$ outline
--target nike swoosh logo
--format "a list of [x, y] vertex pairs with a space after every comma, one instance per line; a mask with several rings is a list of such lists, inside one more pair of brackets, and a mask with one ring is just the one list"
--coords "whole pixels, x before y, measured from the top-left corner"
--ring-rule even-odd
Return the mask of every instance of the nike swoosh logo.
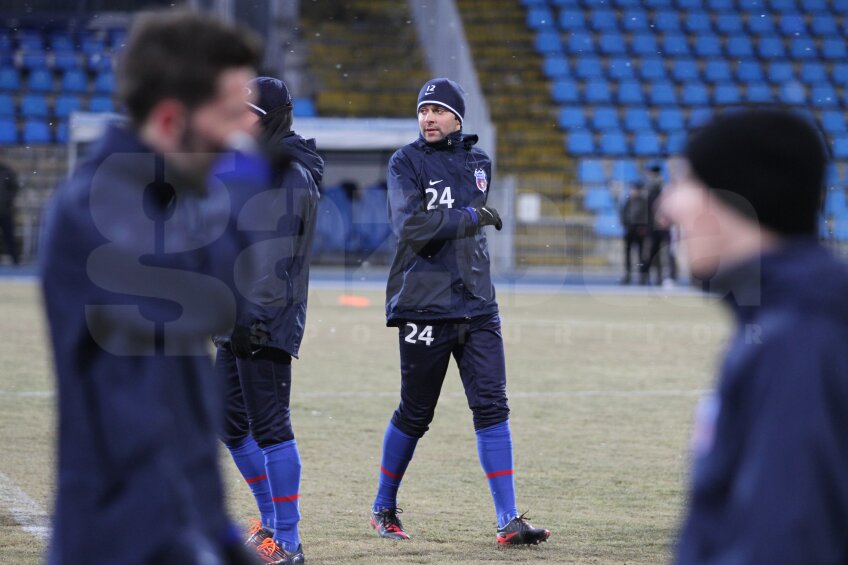
[[444, 181], [443, 180], [442, 178], [441, 180], [435, 181], [430, 180], [429, 183], [430, 186], [433, 186]]

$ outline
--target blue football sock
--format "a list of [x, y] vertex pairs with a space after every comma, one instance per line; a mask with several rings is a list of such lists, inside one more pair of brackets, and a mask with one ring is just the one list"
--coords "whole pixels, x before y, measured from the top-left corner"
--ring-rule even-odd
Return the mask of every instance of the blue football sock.
[[301, 463], [296, 440], [292, 440], [273, 445], [262, 450], [265, 456], [265, 465], [269, 480], [274, 511], [274, 540], [287, 551], [294, 551], [300, 544], [298, 525], [300, 518], [299, 502], [300, 496], [299, 492], [301, 471]]
[[493, 498], [499, 528], [504, 526], [512, 519], [518, 516], [515, 498], [511, 433], [508, 420], [499, 424], [480, 430], [476, 432], [479, 459], [488, 480], [489, 487]]
[[383, 508], [393, 508], [397, 506], [397, 494], [402, 478], [413, 455], [418, 439], [402, 432], [390, 422], [385, 432], [382, 457], [380, 470], [378, 491], [373, 506], [374, 511]]
[[250, 488], [255, 498], [260, 514], [262, 525], [269, 528], [273, 528], [274, 510], [271, 498], [271, 493], [265, 465], [265, 457], [252, 436], [248, 436], [237, 446], [233, 447], [227, 446], [238, 469]]

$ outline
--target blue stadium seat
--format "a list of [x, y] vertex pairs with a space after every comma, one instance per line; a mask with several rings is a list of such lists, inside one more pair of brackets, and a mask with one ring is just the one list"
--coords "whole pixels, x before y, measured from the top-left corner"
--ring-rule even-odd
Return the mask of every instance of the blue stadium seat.
[[39, 70], [47, 68], [47, 56], [45, 52], [41, 51], [25, 51], [20, 54], [21, 67], [30, 70]]
[[599, 48], [600, 52], [606, 55], [621, 55], [627, 52], [626, 44], [624, 35], [619, 32], [603, 32], [599, 38]]
[[727, 61], [723, 59], [713, 59], [705, 62], [704, 71], [704, 76], [707, 81], [714, 83], [724, 82], [731, 80], [731, 72], [730, 67]]
[[109, 30], [109, 41], [114, 50], [121, 47], [125, 44], [127, 33], [126, 29], [120, 28], [117, 28]]
[[595, 107], [593, 111], [592, 125], [594, 129], [599, 131], [616, 129], [616, 130], [620, 129], [620, 126], [617, 109], [614, 107], [602, 106], [604, 107]]
[[795, 60], [812, 59], [818, 59], [818, 54], [817, 49], [814, 39], [807, 37], [797, 37], [790, 40], [790, 58]]
[[672, 8], [673, 4], [672, 0], [643, 0], [643, 4], [646, 8], [653, 9]]
[[550, 9], [546, 6], [533, 6], [528, 9], [526, 20], [527, 26], [534, 30], [545, 29], [549, 29], [553, 28], [555, 23], [554, 16]]
[[815, 14], [825, 14], [829, 12], [828, 0], [800, 0], [801, 9], [804, 13]]
[[87, 55], [87, 64], [89, 69], [96, 72], [113, 71], [113, 59], [108, 55], [98, 53]]
[[551, 31], [542, 31], [537, 34], [535, 46], [537, 51], [542, 54], [556, 54], [562, 52], [562, 46], [559, 35], [558, 33]]
[[596, 216], [594, 226], [595, 232], [599, 237], [618, 238], [623, 237], [624, 231], [617, 213], [611, 211]]
[[351, 238], [352, 226], [352, 205], [344, 190], [339, 185], [327, 189], [319, 200], [316, 225], [316, 231], [314, 252], [319, 255], [321, 252], [340, 253], [344, 252]]
[[614, 156], [624, 155], [628, 153], [628, 144], [624, 134], [619, 132], [609, 131], [601, 134], [599, 146], [600, 152], [605, 155]]
[[546, 0], [520, 0], [521, 4], [526, 7], [542, 6], [547, 5], [547, 4]]
[[612, 102], [611, 90], [608, 82], [603, 79], [593, 79], [586, 82], [584, 90], [584, 99], [591, 104], [608, 104]]
[[659, 130], [666, 133], [671, 131], [684, 129], [685, 125], [684, 115], [680, 108], [663, 108], [658, 111], [657, 118], [657, 125]]
[[318, 115], [317, 109], [312, 99], [307, 97], [300, 97], [294, 101], [292, 112], [294, 117], [317, 117]]
[[55, 138], [56, 143], [65, 144], [68, 142], [69, 136], [69, 125], [67, 121], [62, 121], [57, 123], [56, 127]]
[[607, 64], [607, 74], [611, 79], [618, 80], [634, 78], [635, 76], [634, 66], [629, 58], [621, 57], [609, 57]]
[[649, 131], [636, 132], [633, 139], [633, 150], [636, 155], [641, 156], [646, 156], [659, 155], [661, 152], [661, 145], [659, 136], [653, 131]]
[[51, 72], [46, 69], [36, 69], [31, 71], [27, 81], [27, 88], [33, 92], [49, 92], [53, 91], [53, 78]]
[[650, 33], [634, 33], [631, 39], [631, 49], [634, 54], [645, 56], [657, 56], [659, 49], [655, 36]]
[[567, 147], [568, 152], [573, 155], [590, 155], [595, 153], [595, 148], [592, 134], [586, 131], [573, 131], [568, 134]]
[[773, 83], [783, 83], [794, 79], [793, 63], [786, 61], [777, 61], [769, 63], [768, 70], [768, 80]]
[[812, 34], [819, 37], [832, 36], [838, 36], [838, 30], [836, 20], [829, 14], [826, 15], [822, 14], [812, 16], [811, 25]]
[[681, 30], [679, 13], [675, 10], [663, 10], [655, 12], [653, 19], [654, 28], [660, 32], [665, 33], [679, 33]]
[[87, 78], [84, 72], [78, 69], [72, 69], [65, 72], [62, 79], [62, 89], [67, 92], [80, 93], [86, 91], [88, 86], [87, 82]]
[[727, 39], [726, 47], [728, 55], [737, 59], [749, 59], [754, 57], [754, 52], [753, 45], [749, 36], [732, 36]]
[[838, 106], [839, 102], [836, 91], [830, 83], [821, 83], [812, 85], [810, 98], [813, 105], [814, 106], [822, 108], [829, 108]]
[[115, 107], [110, 96], [97, 95], [90, 98], [88, 106], [88, 110], [92, 112], [115, 112]]
[[737, 35], [743, 32], [743, 23], [739, 13], [734, 12], [717, 14], [715, 20], [715, 26], [719, 33], [729, 36]]
[[0, 30], [0, 51], [12, 53], [13, 49], [13, 42], [11, 37], [8, 32]]
[[627, 10], [621, 15], [621, 25], [623, 30], [633, 32], [644, 32], [649, 31], [649, 25], [646, 12], [640, 8]]
[[641, 7], [641, 0], [613, 0], [613, 3], [617, 8], [624, 9], [634, 8]]
[[576, 81], [569, 79], [560, 79], [553, 82], [552, 87], [552, 97], [555, 102], [562, 103], [578, 102], [580, 98], [579, 91], [579, 87]]
[[115, 89], [114, 74], [106, 72], [108, 73], [102, 73], [97, 76], [94, 82], [94, 92], [101, 93], [112, 93]]
[[604, 171], [604, 165], [602, 161], [594, 159], [585, 159], [578, 161], [577, 171], [578, 181], [584, 184], [602, 184], [606, 182], [606, 175]]
[[764, 84], [748, 84], [745, 97], [746, 101], [754, 103], [765, 103], [773, 101], [773, 95], [769, 86]]
[[15, 105], [14, 100], [12, 96], [8, 94], [0, 94], [0, 118], [7, 118], [15, 116]]
[[721, 40], [718, 36], [706, 33], [704, 34], [699, 34], [695, 37], [694, 46], [694, 50], [696, 55], [703, 58], [711, 58], [721, 56], [722, 52]]
[[21, 115], [26, 118], [38, 118], [47, 117], [48, 113], [48, 106], [46, 97], [39, 94], [26, 94], [21, 97], [20, 106]]
[[831, 70], [833, 81], [836, 84], [846, 86], [844, 85], [848, 85], [848, 63], [833, 63]]
[[53, 55], [53, 68], [61, 70], [75, 69], [80, 67], [79, 56], [73, 52], [55, 52]]
[[807, 94], [805, 86], [798, 82], [792, 82], [782, 86], [780, 89], [780, 101], [786, 104], [804, 104], [807, 99]]
[[104, 41], [91, 35], [83, 35], [80, 41], [80, 47], [83, 53], [87, 55], [101, 54], [106, 51], [106, 46]]
[[601, 78], [604, 76], [603, 71], [603, 67], [601, 59], [597, 56], [593, 55], [586, 55], [588, 56], [574, 57], [574, 72], [575, 76], [583, 80]]
[[834, 157], [838, 159], [848, 159], [848, 136], [836, 136], [833, 140], [832, 146], [833, 152]]
[[0, 69], [0, 91], [19, 91], [21, 86], [20, 79], [17, 69], [5, 67]]
[[640, 74], [642, 78], [649, 81], [662, 79], [666, 78], [665, 65], [664, 60], [659, 58], [654, 57], [652, 58], [645, 58], [641, 60], [640, 69]]
[[543, 71], [548, 78], [560, 78], [569, 76], [569, 69], [568, 60], [560, 54], [546, 56], [543, 63]]
[[641, 107], [634, 107], [630, 108], [627, 108], [624, 113], [624, 128], [631, 132], [635, 131], [652, 129], [652, 121], [650, 112], [647, 108]]
[[782, 33], [787, 36], [792, 36], [806, 34], [806, 26], [804, 16], [798, 13], [785, 13], [781, 15], [779, 28]]
[[666, 34], [663, 39], [662, 44], [662, 51], [664, 56], [680, 57], [689, 55], [690, 53], [687, 36], [680, 34]]
[[696, 80], [699, 78], [699, 66], [697, 61], [693, 59], [677, 59], [672, 62], [672, 76], [676, 81], [681, 82]]
[[642, 90], [642, 85], [639, 81], [633, 80], [625, 80], [620, 82], [617, 94], [618, 103], [625, 105], [639, 105], [644, 103], [644, 98]]
[[588, 187], [584, 193], [583, 205], [585, 209], [592, 211], [608, 210], [615, 208], [615, 203], [608, 189], [602, 186]]
[[565, 106], [560, 109], [558, 116], [558, 123], [561, 128], [568, 130], [572, 130], [584, 128], [586, 127], [586, 120], [583, 107], [579, 106]]
[[844, 133], [848, 132], [848, 125], [846, 125], [845, 115], [842, 111], [832, 110], [826, 110], [822, 112], [821, 120], [822, 128], [829, 134]]
[[387, 255], [396, 244], [395, 240], [388, 222], [387, 211], [387, 191], [384, 184], [380, 183], [364, 189], [361, 200], [355, 203], [354, 210], [355, 223], [353, 224], [354, 238], [359, 241], [360, 251], [369, 256], [376, 253]]
[[590, 25], [594, 30], [603, 32], [606, 31], [618, 31], [618, 26], [616, 12], [610, 9], [596, 9], [591, 13], [590, 20]]
[[778, 59], [784, 59], [786, 51], [783, 42], [782, 38], [775, 36], [760, 38], [757, 48], [759, 56], [765, 59], [769, 59], [773, 60]]
[[0, 144], [5, 145], [16, 144], [18, 141], [18, 134], [16, 122], [13, 118], [0, 118]]
[[712, 116], [712, 109], [708, 107], [704, 107], [700, 108], [694, 108], [690, 111], [688, 119], [688, 126], [690, 129], [703, 126]]
[[707, 87], [703, 84], [699, 82], [689, 82], [684, 84], [681, 93], [681, 102], [686, 105], [691, 106], [701, 106], [709, 103], [709, 93]]
[[736, 83], [726, 82], [716, 84], [713, 94], [714, 103], [718, 105], [723, 105], [738, 104], [741, 100], [741, 95], [739, 87]]
[[776, 29], [770, 13], [764, 13], [753, 13], [748, 16], [747, 25], [750, 32], [754, 35], [762, 36], [765, 35], [771, 35], [775, 33]]
[[677, 0], [676, 4], [679, 9], [683, 11], [700, 11], [704, 8], [702, 0]]
[[28, 144], [47, 144], [53, 141], [50, 127], [44, 120], [26, 120], [23, 125], [22, 138], [23, 143]]
[[673, 105], [677, 104], [677, 97], [674, 85], [670, 82], [666, 81], [658, 81], [649, 85], [649, 99], [652, 105]]
[[66, 118], [74, 111], [80, 110], [82, 107], [82, 101], [80, 97], [68, 94], [61, 94], [56, 97], [54, 108], [54, 114], [59, 118]]
[[711, 19], [709, 13], [698, 11], [694, 11], [686, 14], [685, 19], [685, 27], [686, 31], [692, 34], [711, 33], [712, 29]]
[[595, 53], [593, 34], [587, 31], [574, 31], [569, 34], [565, 44], [566, 48], [566, 51], [572, 54], [590, 54]]
[[761, 65], [758, 61], [752, 60], [743, 60], [738, 63], [736, 70], [737, 79], [741, 82], [752, 83], [762, 82], [764, 79]]
[[54, 31], [49, 35], [49, 42], [50, 50], [56, 53], [71, 53], [75, 51], [75, 46], [74, 41], [69, 33]]
[[587, 27], [587, 23], [584, 17], [582, 10], [578, 8], [565, 8], [560, 11], [558, 20], [560, 28], [566, 31], [572, 31], [585, 30]]
[[769, 3], [773, 11], [780, 13], [785, 12], [792, 12], [796, 10], [795, 0], [769, 0]]
[[823, 58], [831, 60], [843, 60], [848, 58], [848, 50], [846, 50], [845, 40], [842, 38], [825, 38], [821, 45], [821, 51]]
[[733, 0], [707, 0], [707, 3], [710, 10], [715, 12], [728, 11], [734, 10], [735, 8]]
[[40, 32], [35, 30], [23, 30], [18, 32], [18, 48], [25, 50], [39, 51], [44, 49], [44, 43], [43, 38]]
[[613, 161], [612, 166], [612, 174], [611, 179], [616, 181], [630, 183], [634, 182], [640, 178], [639, 168], [637, 162], [629, 159], [621, 159]]
[[802, 82], [811, 83], [823, 82], [827, 81], [827, 73], [825, 65], [820, 62], [803, 62], [800, 67], [800, 71], [799, 76]]
[[666, 153], [669, 155], [676, 155], [681, 153], [684, 148], [687, 135], [686, 130], [677, 130], [679, 131], [672, 132], [667, 135], [666, 142]]

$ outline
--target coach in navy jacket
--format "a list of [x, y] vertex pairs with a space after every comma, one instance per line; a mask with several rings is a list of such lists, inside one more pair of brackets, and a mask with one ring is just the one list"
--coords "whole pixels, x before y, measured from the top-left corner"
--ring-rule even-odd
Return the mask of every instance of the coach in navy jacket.
[[848, 305], [848, 269], [815, 241], [826, 162], [825, 144], [811, 123], [785, 110], [751, 110], [720, 116], [690, 138], [682, 164], [687, 171], [677, 170], [660, 207], [682, 229], [692, 272], [724, 296], [736, 319], [736, 332], [728, 345], [715, 392], [700, 403], [693, 440], [694, 466], [688, 512], [677, 549], [677, 564], [694, 564], [843, 564], [848, 562]]

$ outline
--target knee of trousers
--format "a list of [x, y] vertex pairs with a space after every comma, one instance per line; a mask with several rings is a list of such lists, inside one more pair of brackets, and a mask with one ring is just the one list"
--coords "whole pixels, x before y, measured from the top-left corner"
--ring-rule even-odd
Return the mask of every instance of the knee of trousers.
[[391, 422], [403, 433], [413, 437], [420, 438], [427, 432], [434, 415], [434, 409], [428, 410], [410, 410], [402, 404], [394, 412]]
[[473, 421], [475, 430], [481, 430], [501, 423], [508, 420], [510, 411], [506, 399], [488, 404], [472, 407]]
[[293, 440], [295, 438], [288, 409], [284, 414], [280, 413], [269, 422], [254, 423], [251, 429], [254, 438], [259, 447], [264, 449], [273, 445]]
[[220, 433], [220, 440], [229, 448], [237, 448], [251, 432], [247, 418], [234, 417], [228, 413]]

